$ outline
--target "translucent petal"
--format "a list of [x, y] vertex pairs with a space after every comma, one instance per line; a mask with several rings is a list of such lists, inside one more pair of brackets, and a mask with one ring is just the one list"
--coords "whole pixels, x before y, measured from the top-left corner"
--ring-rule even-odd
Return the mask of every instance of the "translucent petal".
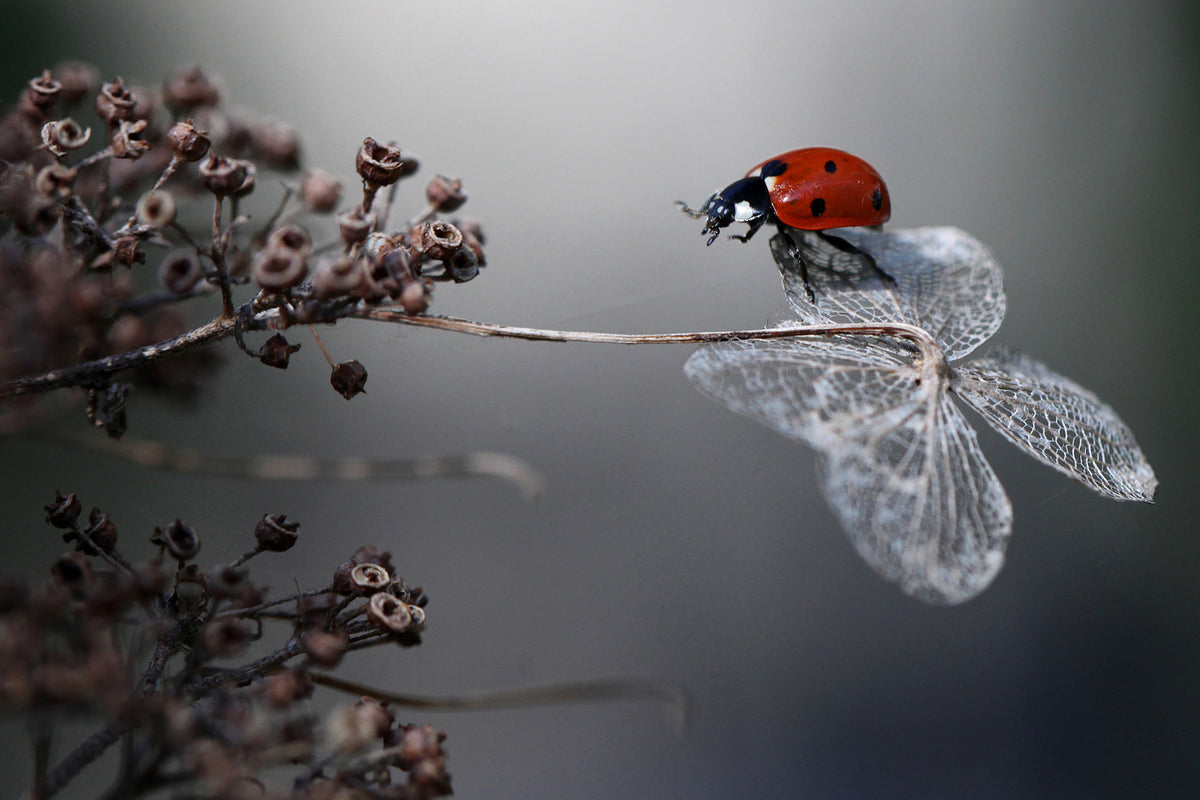
[[[881, 277], [859, 253], [839, 250], [815, 232], [792, 230], [772, 237], [771, 246], [795, 318], [806, 324], [849, 322], [905, 322], [925, 329], [942, 347], [948, 360], [962, 359], [992, 335], [1002, 323], [1006, 308], [1002, 270], [985, 246], [969, 234], [954, 227], [926, 227], [881, 233], [862, 229], [841, 229], [823, 232], [870, 254], [880, 269], [896, 281], [892, 284]], [[800, 266], [788, 245], [790, 238], [807, 267], [808, 278], [816, 298], [815, 304], [807, 298]]]
[[905, 592], [929, 602], [956, 603], [972, 597], [987, 586], [1000, 568], [1012, 524], [1010, 503], [961, 413], [949, 400], [946, 378], [936, 369], [913, 362], [917, 351], [883, 341], [848, 336], [818, 340], [723, 342], [699, 348], [685, 364], [685, 373], [699, 390], [722, 404], [818, 450], [820, 479], [827, 499], [860, 555], [884, 577], [899, 584]]
[[977, 410], [993, 428], [1029, 455], [1079, 481], [1103, 495], [1120, 500], [1152, 501], [1158, 480], [1130, 431], [1115, 412], [1088, 390], [1053, 371], [1040, 362], [1012, 348], [997, 347], [978, 360], [956, 367], [951, 389]]

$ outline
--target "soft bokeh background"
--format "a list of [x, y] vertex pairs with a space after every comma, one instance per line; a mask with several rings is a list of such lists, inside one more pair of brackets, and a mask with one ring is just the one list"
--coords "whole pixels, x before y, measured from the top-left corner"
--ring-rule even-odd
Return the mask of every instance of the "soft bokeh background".
[[[1187, 3], [763, 2], [147, 3], [7, 3], [0, 38], [3, 97], [60, 57], [80, 57], [130, 81], [156, 82], [175, 65], [197, 62], [223, 77], [231, 101], [290, 121], [305, 135], [307, 164], [331, 169], [353, 187], [353, 153], [364, 135], [397, 140], [433, 172], [461, 175], [489, 235], [489, 267], [474, 284], [438, 288], [433, 310], [496, 322], [609, 331], [712, 329], [760, 325], [782, 299], [765, 241], [704, 247], [697, 222], [680, 217], [672, 200], [699, 201], [765, 157], [806, 144], [838, 145], [868, 159], [888, 178], [897, 225], [958, 224], [990, 245], [1006, 269], [1010, 314], [997, 339], [1027, 350], [1107, 399], [1133, 428], [1162, 480], [1157, 506], [1118, 504], [1093, 495], [981, 430], [983, 444], [1012, 499], [1017, 519], [1007, 565], [989, 591], [961, 608], [926, 608], [881, 581], [855, 555], [816, 490], [811, 453], [701, 398], [681, 375], [688, 347], [624, 348], [494, 341], [363, 324], [328, 335], [335, 355], [368, 364], [370, 393], [348, 404], [326, 388], [326, 369], [310, 342], [284, 374], [229, 353], [227, 370], [193, 414], [135, 398], [134, 434], [226, 453], [283, 452], [387, 457], [484, 449], [517, 453], [551, 477], [547, 500], [532, 506], [495, 482], [278, 485], [159, 474], [23, 440], [2, 442], [5, 566], [39, 574], [62, 547], [40, 510], [59, 487], [111, 512], [129, 542], [179, 515], [202, 530], [208, 564], [241, 549], [261, 513], [282, 511], [303, 522], [301, 547], [271, 562], [276, 585], [320, 583], [356, 544], [370, 540], [394, 552], [403, 575], [432, 594], [426, 643], [414, 651], [377, 650], [349, 660], [343, 674], [406, 691], [445, 694], [596, 677], [649, 677], [686, 686], [696, 701], [690, 734], [675, 739], [656, 708], [633, 703], [410, 717], [446, 728], [457, 797], [1195, 797], [1200, 736], [1197, 498], [1196, 257], [1198, 19]], [[12, 781], [26, 761], [15, 722], [4, 739]], [[417, 209], [421, 180], [401, 191], [402, 210]]]

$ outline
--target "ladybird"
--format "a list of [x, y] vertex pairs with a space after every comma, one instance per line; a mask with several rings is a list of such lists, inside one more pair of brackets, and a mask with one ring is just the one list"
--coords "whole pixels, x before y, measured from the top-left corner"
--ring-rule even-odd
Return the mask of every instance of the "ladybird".
[[[714, 194], [697, 211], [680, 202], [685, 213], [694, 218], [707, 217], [701, 235], [708, 235], [708, 246], [715, 241], [721, 229], [735, 222], [747, 223], [745, 235], [732, 235], [734, 239], [746, 242], [769, 221], [779, 227], [810, 231], [839, 251], [860, 254], [873, 270], [890, 282], [895, 282], [879, 269], [872, 258], [843, 239], [821, 232], [835, 228], [881, 225], [890, 218], [890, 198], [886, 184], [878, 172], [864, 160], [842, 150], [824, 147], [811, 147], [791, 151], [762, 162], [749, 171], [746, 176]], [[807, 283], [806, 267], [793, 245], [792, 252], [804, 274], [805, 283], [811, 301], [812, 292]]]

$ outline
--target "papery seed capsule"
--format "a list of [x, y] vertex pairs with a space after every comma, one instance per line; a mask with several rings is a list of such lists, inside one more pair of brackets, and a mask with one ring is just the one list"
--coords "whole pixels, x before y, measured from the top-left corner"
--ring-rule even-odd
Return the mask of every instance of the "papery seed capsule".
[[385, 592], [377, 592], [369, 598], [367, 606], [367, 617], [370, 622], [381, 629], [397, 633], [403, 633], [409, 630], [413, 622], [413, 618], [407, 605]]
[[111, 127], [115, 127], [119, 122], [133, 120], [136, 100], [118, 77], [114, 82], [103, 84], [97, 97], [95, 109], [98, 115]]
[[175, 156], [185, 161], [192, 162], [198, 161], [208, 153], [211, 143], [206, 131], [198, 130], [190, 120], [175, 123], [167, 133], [167, 142]]

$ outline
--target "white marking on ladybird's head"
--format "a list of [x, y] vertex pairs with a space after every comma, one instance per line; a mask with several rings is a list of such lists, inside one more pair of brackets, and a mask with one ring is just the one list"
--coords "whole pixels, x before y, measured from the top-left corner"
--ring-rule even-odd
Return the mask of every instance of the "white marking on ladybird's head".
[[756, 209], [748, 202], [744, 201], [740, 201], [734, 205], [734, 221], [739, 222], [747, 222], [760, 216], [760, 212]]

